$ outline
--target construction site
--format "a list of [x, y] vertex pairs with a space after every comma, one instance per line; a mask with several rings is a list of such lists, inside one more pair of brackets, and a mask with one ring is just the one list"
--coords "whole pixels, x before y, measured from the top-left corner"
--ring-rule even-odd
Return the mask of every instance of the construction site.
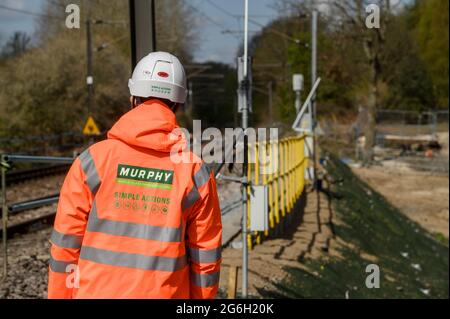
[[[134, 110], [135, 97], [144, 96], [129, 93], [140, 61], [152, 52], [164, 51], [176, 56], [184, 67], [186, 99], [176, 104], [176, 122], [193, 154], [199, 157], [216, 187], [221, 222], [220, 259], [214, 299], [449, 299], [449, 171], [448, 0], [387, 1], [339, 0], [322, 1], [306, 0], [0, 0], [0, 128], [1, 210], [0, 299], [50, 299], [49, 275], [55, 267], [55, 216], [68, 207], [70, 177], [80, 164], [86, 177], [84, 189], [91, 189], [93, 209], [89, 210], [86, 233], [99, 233], [107, 227], [94, 229], [96, 220], [136, 227], [133, 240], [147, 243], [122, 251], [129, 239], [116, 225], [97, 238], [100, 246], [114, 233], [124, 244], [111, 243], [112, 253], [132, 255], [142, 272], [166, 273], [141, 265], [156, 251], [169, 261], [174, 246], [149, 248], [149, 229], [168, 229], [190, 195], [177, 195], [181, 174], [170, 177], [169, 165], [149, 169], [132, 162], [111, 173], [118, 184], [111, 206], [124, 217], [113, 218], [112, 213], [94, 209], [108, 173], [95, 155], [98, 184], [93, 188], [82, 159], [119, 133], [129, 134], [144, 123], [135, 140], [146, 144], [143, 135], [150, 131], [144, 118], [133, 120], [126, 130], [118, 131], [114, 127]], [[101, 261], [96, 262], [125, 277], [130, 264], [121, 259]], [[107, 293], [104, 298], [147, 298], [141, 293], [119, 294]], [[185, 298], [186, 293], [153, 295], [154, 287], [148, 298]], [[144, 153], [141, 144], [131, 147], [128, 155]], [[82, 234], [82, 245], [95, 245], [96, 240]], [[194, 174], [192, 190], [203, 196]], [[185, 222], [181, 216], [181, 236], [188, 237]], [[162, 78], [172, 77], [163, 70], [157, 74]], [[73, 196], [81, 196], [78, 188], [72, 189]], [[149, 126], [158, 124], [158, 119], [148, 121]], [[136, 169], [133, 180], [126, 175]], [[160, 228], [159, 219], [169, 220]], [[176, 278], [166, 284], [174, 287]], [[166, 94], [160, 86], [157, 93]]]

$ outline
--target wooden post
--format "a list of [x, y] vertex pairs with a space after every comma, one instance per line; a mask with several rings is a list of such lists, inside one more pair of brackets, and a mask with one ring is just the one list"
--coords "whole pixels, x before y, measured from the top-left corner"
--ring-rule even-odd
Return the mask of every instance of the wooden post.
[[237, 280], [238, 270], [238, 266], [232, 265], [230, 265], [229, 270], [228, 290], [228, 299], [234, 299], [236, 298]]

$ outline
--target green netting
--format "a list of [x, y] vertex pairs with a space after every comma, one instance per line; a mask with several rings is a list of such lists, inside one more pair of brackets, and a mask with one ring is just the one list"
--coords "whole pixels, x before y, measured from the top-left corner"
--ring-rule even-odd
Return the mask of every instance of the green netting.
[[[262, 295], [268, 297], [312, 298], [391, 298], [449, 298], [449, 251], [448, 242], [442, 243], [416, 223], [406, 217], [383, 197], [354, 175], [348, 167], [333, 156], [329, 161], [326, 168], [334, 180], [342, 181], [333, 186], [333, 192], [339, 194], [339, 199], [333, 199], [334, 212], [343, 224], [334, 226], [336, 236], [353, 245], [352, 248], [339, 248], [343, 259], [331, 258], [324, 258], [314, 261], [306, 259], [305, 264], [310, 271], [293, 268], [287, 268], [289, 275], [284, 281], [277, 285], [279, 292], [260, 291]], [[375, 262], [380, 268], [380, 289], [368, 289], [365, 284], [367, 274], [365, 270], [367, 265]], [[377, 261], [366, 260], [361, 257], [361, 251], [376, 257]]]

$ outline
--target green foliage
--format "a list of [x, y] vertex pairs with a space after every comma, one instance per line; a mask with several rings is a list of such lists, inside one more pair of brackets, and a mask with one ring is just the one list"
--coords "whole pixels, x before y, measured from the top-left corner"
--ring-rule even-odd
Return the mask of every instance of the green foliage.
[[[62, 19], [38, 19], [37, 39], [33, 48], [27, 47], [27, 39], [18, 37], [11, 43], [18, 53], [0, 59], [0, 135], [4, 136], [54, 133], [81, 129], [86, 117], [86, 67], [85, 26], [83, 22], [80, 30], [67, 30], [64, 25], [65, 15], [63, 8], [69, 3], [81, 4], [81, 15], [86, 18], [87, 8], [84, 4], [89, 3], [92, 19], [116, 22], [112, 24], [94, 24], [93, 29], [94, 49], [107, 42], [107, 48], [94, 54], [95, 106], [92, 112], [102, 129], [107, 129], [128, 107], [127, 81], [130, 73], [128, 2], [121, 0], [94, 0], [87, 2], [79, 0], [55, 0], [47, 3], [43, 13]], [[391, 16], [381, 57], [380, 107], [419, 110], [448, 106], [448, 0], [417, 0], [413, 5]], [[253, 122], [255, 126], [280, 121], [290, 125], [295, 117], [294, 98], [291, 85], [292, 73], [303, 73], [305, 81], [303, 100], [310, 89], [310, 48], [304, 45], [310, 43], [310, 19], [292, 14], [273, 21], [251, 40], [250, 52], [254, 59]], [[318, 46], [318, 74], [323, 80], [318, 93], [318, 117], [338, 116], [351, 117], [359, 107], [367, 104], [369, 81], [367, 62], [357, 29], [349, 25], [334, 25], [334, 21], [320, 14]], [[232, 68], [212, 63], [212, 72], [224, 74], [226, 79], [194, 81], [194, 113], [183, 119], [187, 125], [189, 116], [204, 119], [209, 125], [228, 126], [235, 122], [235, 101], [236, 75]], [[187, 5], [181, 0], [157, 1], [157, 49], [171, 51], [179, 56], [184, 64], [190, 62], [198, 40], [195, 18]], [[273, 85], [273, 102], [274, 116], [270, 118], [268, 106], [267, 86], [270, 81]], [[299, 13], [309, 12], [307, 7], [299, 7]]]
[[413, 28], [413, 35], [416, 41], [420, 57], [424, 62], [427, 70], [432, 81], [434, 93], [437, 99], [438, 107], [443, 108], [448, 108], [449, 98], [449, 32], [449, 4], [448, 0], [418, 0], [412, 11], [411, 23], [414, 23]]
[[276, 94], [278, 94], [277, 98], [277, 102], [276, 107], [277, 105], [278, 115], [281, 120], [287, 123], [292, 122], [295, 117], [296, 113], [294, 106], [294, 99], [291, 92], [290, 88], [285, 86], [281, 86], [277, 88]]
[[[70, 131], [80, 131], [87, 115], [85, 105], [87, 94], [85, 84], [85, 50], [82, 37], [72, 37], [60, 32], [59, 36], [48, 40], [44, 46], [32, 49], [20, 57], [9, 60], [5, 67], [1, 82], [0, 94], [4, 102], [1, 106], [3, 115], [7, 115], [8, 119], [5, 129], [15, 135], [32, 135], [60, 133]], [[113, 122], [111, 117], [120, 113], [120, 107], [126, 105], [127, 93], [125, 84], [128, 74], [128, 68], [126, 62], [120, 55], [110, 51], [107, 67], [96, 66], [94, 74], [97, 82], [94, 115], [98, 114], [98, 120], [102, 127], [108, 127]], [[68, 33], [72, 31], [61, 31]]]
[[[237, 109], [236, 102], [236, 91], [237, 87], [236, 74], [236, 70], [225, 64], [211, 62], [202, 64], [210, 69], [192, 79], [193, 101], [193, 109], [189, 110], [193, 119], [202, 119], [202, 127], [212, 126], [220, 128], [233, 127]], [[223, 74], [223, 78], [208, 78], [208, 73], [214, 76]]]
[[[390, 12], [387, 24], [381, 32], [384, 36], [380, 52], [380, 70], [378, 88], [379, 96], [378, 107], [421, 111], [448, 106], [448, 0], [419, 0], [414, 4], [394, 13]], [[357, 112], [358, 108], [368, 105], [370, 82], [369, 64], [363, 46], [361, 29], [350, 23], [340, 23], [339, 19], [349, 20], [343, 15], [336, 14], [331, 16], [319, 15], [318, 42], [318, 74], [323, 81], [318, 92], [318, 117], [334, 116], [350, 118]], [[291, 78], [293, 73], [303, 73], [305, 81], [304, 99], [311, 86], [310, 79], [310, 48], [296, 43], [279, 34], [280, 32], [294, 39], [299, 39], [302, 44], [310, 44], [310, 18], [299, 18], [295, 13], [311, 12], [306, 4], [292, 2], [295, 9], [289, 17], [282, 17], [272, 22], [253, 39], [251, 47], [255, 64], [272, 63], [279, 63], [285, 68], [276, 70], [277, 75], [269, 74], [269, 70], [256, 70], [254, 77], [257, 82], [274, 81], [276, 89], [274, 99], [278, 119], [291, 124], [295, 115], [294, 106], [294, 97], [291, 87]], [[254, 106], [256, 119], [263, 120], [266, 113], [266, 101], [257, 91]]]
[[[296, 116], [294, 105], [295, 96], [292, 91], [292, 74], [301, 73], [304, 77], [304, 88], [301, 99], [305, 99], [311, 87], [311, 50], [308, 45], [311, 39], [310, 26], [310, 19], [300, 19], [296, 17], [281, 18], [268, 25], [252, 42], [254, 61], [256, 70], [254, 76], [255, 82], [264, 83], [271, 81], [275, 83], [274, 100], [274, 105], [276, 113], [278, 119], [287, 124], [291, 124]], [[357, 62], [362, 59], [357, 53], [359, 48], [357, 43], [344, 39], [337, 30], [326, 29], [326, 20], [320, 20], [318, 31], [318, 75], [322, 77], [322, 83], [318, 92], [318, 99], [319, 103], [318, 112], [319, 117], [334, 115], [346, 116], [355, 112], [354, 102], [355, 98], [354, 91], [363, 79], [363, 66]], [[257, 99], [260, 94], [256, 91], [254, 108], [257, 118], [262, 119], [259, 113], [267, 114], [266, 99]], [[258, 70], [258, 65], [270, 63], [282, 65], [283, 71], [267, 69]], [[283, 32], [290, 36], [292, 40], [283, 38], [272, 30]], [[298, 39], [297, 43], [292, 39]]]
[[4, 46], [0, 54], [3, 58], [14, 57], [16, 57], [22, 54], [29, 48], [31, 39], [25, 32], [24, 32], [17, 31], [13, 33]]
[[[282, 18], [273, 21], [251, 40], [250, 47], [250, 53], [253, 58], [253, 84], [259, 89], [253, 91], [253, 110], [252, 119], [256, 126], [268, 124], [277, 120], [285, 120], [291, 117], [295, 114], [291, 86], [291, 81], [292, 71], [289, 62], [288, 50], [291, 42], [286, 38], [281, 37], [276, 33], [280, 31], [288, 35], [293, 36], [293, 32], [298, 29], [298, 21], [286, 18]], [[261, 92], [267, 92], [267, 86], [270, 81], [273, 85], [273, 100], [274, 118], [269, 118], [268, 100], [268, 96]]]
[[[26, 37], [17, 37], [4, 49], [16, 48], [17, 54], [10, 54], [0, 60], [0, 136], [17, 136], [55, 134], [73, 131], [80, 132], [87, 118], [86, 55], [86, 30], [85, 19], [90, 16], [93, 21], [104, 21], [92, 24], [94, 95], [94, 101], [91, 113], [102, 130], [107, 130], [125, 112], [129, 109], [129, 94], [127, 85], [131, 70], [128, 1], [116, 0], [103, 0], [81, 1], [55, 0], [50, 2], [45, 2], [44, 12], [47, 16], [60, 17], [60, 19], [43, 17], [37, 20], [36, 40], [33, 47], [26, 49]], [[184, 63], [189, 62], [195, 41], [195, 26], [192, 22], [192, 14], [181, 0], [157, 1], [158, 16], [157, 27], [158, 49], [169, 51], [179, 56]], [[79, 4], [81, 11], [81, 29], [66, 29], [65, 24], [65, 6], [69, 3]], [[96, 49], [105, 44], [103, 50]]]
[[420, 111], [435, 108], [436, 104], [432, 81], [427, 71], [424, 63], [419, 56], [412, 34], [408, 29], [408, 11], [406, 13], [392, 20], [388, 27], [389, 31], [386, 36], [386, 41], [382, 61], [385, 71], [383, 74], [383, 79], [389, 88], [385, 101], [385, 107], [390, 108]]

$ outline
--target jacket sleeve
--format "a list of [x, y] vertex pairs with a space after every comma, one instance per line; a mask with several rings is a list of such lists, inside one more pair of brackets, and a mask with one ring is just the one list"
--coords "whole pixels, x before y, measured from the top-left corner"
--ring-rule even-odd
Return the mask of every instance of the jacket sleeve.
[[77, 288], [78, 280], [77, 276], [78, 272], [77, 266], [82, 240], [85, 232], [88, 216], [92, 203], [92, 194], [85, 182], [85, 175], [80, 163], [80, 159], [76, 158], [66, 177], [61, 190], [54, 226], [50, 241], [51, 243], [51, 252], [49, 268], [48, 298], [72, 298], [73, 290]]
[[187, 239], [186, 237], [187, 252], [189, 256], [190, 274], [190, 297], [196, 299], [215, 298], [218, 290], [220, 271], [222, 232], [221, 215], [215, 180], [213, 172], [209, 172], [204, 163], [194, 175], [194, 185], [191, 193], [194, 192], [195, 203], [188, 212], [186, 231]]

